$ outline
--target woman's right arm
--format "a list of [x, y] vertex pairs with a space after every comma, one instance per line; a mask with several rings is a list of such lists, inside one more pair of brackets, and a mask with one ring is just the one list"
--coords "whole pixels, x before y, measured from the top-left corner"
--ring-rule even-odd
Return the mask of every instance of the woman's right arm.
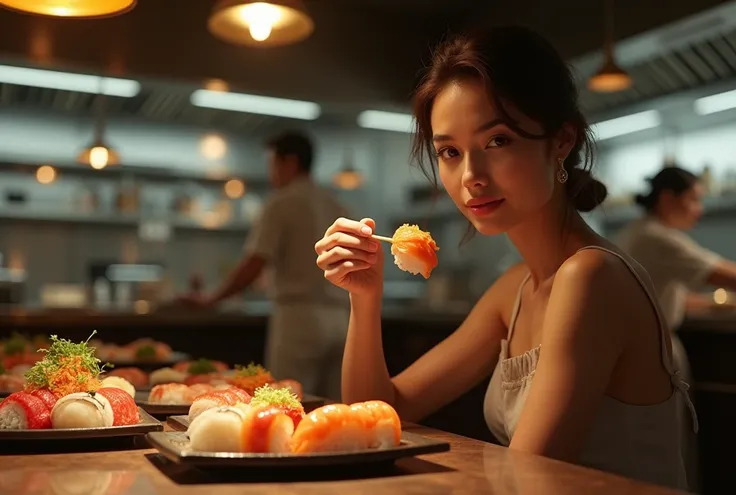
[[[524, 272], [519, 267], [512, 269], [499, 279], [478, 302], [466, 319], [455, 332], [395, 377], [391, 378], [386, 365], [381, 335], [382, 259], [380, 247], [375, 260], [369, 262], [367, 245], [370, 234], [360, 233], [361, 228], [366, 225], [374, 230], [375, 224], [369, 220], [354, 222], [341, 219], [326, 232], [325, 238], [317, 243], [318, 265], [325, 270], [325, 277], [351, 293], [351, 314], [342, 371], [342, 400], [348, 403], [374, 399], [380, 399], [392, 404], [403, 419], [409, 421], [419, 420], [460, 396], [493, 371], [500, 349], [500, 342], [506, 334], [506, 323], [503, 319], [503, 308], [509, 307], [508, 297], [514, 297]], [[341, 263], [347, 263], [348, 267], [341, 270]]]

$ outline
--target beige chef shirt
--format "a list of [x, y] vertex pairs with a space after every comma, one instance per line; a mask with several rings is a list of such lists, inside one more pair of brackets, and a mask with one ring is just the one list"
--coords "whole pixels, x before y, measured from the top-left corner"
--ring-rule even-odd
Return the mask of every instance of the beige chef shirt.
[[246, 254], [258, 254], [267, 260], [269, 273], [269, 294], [273, 302], [278, 304], [303, 303], [346, 304], [347, 299], [346, 293], [325, 280], [323, 273], [316, 265], [315, 243], [323, 236], [327, 228], [339, 217], [347, 216], [347, 212], [330, 191], [319, 186], [307, 178], [299, 178], [277, 191], [266, 201], [260, 217], [248, 237], [245, 247]]
[[682, 231], [666, 226], [654, 218], [646, 217], [633, 222], [618, 235], [618, 245], [646, 269], [654, 285], [662, 310], [671, 329], [676, 330], [684, 319], [687, 293], [691, 290], [696, 290], [702, 285], [721, 259], [719, 255], [700, 246]]

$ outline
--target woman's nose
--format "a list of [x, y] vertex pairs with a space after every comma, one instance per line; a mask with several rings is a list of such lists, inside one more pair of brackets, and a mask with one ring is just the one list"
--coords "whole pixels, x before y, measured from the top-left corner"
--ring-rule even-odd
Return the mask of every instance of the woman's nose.
[[481, 152], [470, 152], [465, 155], [463, 162], [463, 174], [462, 178], [463, 186], [467, 188], [471, 188], [484, 187], [488, 185], [490, 181], [485, 154]]

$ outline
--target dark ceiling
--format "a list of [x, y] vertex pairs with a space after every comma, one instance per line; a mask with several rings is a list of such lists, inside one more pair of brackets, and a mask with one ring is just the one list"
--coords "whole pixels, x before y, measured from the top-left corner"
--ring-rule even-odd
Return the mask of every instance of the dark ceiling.
[[[91, 20], [49, 19], [0, 10], [0, 58], [87, 71], [105, 71], [137, 77], [188, 81], [197, 84], [209, 78], [224, 79], [235, 89], [263, 94], [366, 107], [401, 105], [406, 103], [431, 46], [446, 32], [470, 26], [514, 23], [527, 25], [547, 36], [567, 59], [600, 49], [603, 39], [603, 2], [598, 0], [520, 0], [503, 2], [490, 0], [313, 0], [305, 3], [316, 24], [315, 33], [306, 41], [290, 47], [262, 49], [236, 47], [217, 40], [207, 32], [206, 21], [214, 0], [139, 0], [138, 5], [131, 13], [111, 19]], [[716, 0], [617, 0], [616, 5], [616, 34], [620, 39], [644, 32], [725, 2]]]

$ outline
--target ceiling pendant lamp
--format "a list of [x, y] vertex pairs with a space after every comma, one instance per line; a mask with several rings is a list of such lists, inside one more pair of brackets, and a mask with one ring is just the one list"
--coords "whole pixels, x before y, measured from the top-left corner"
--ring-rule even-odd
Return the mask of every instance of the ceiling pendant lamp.
[[83, 18], [94, 18], [109, 17], [126, 13], [135, 7], [137, 0], [0, 0], [0, 6], [17, 11], [39, 15], [58, 17]]
[[614, 36], [613, 31], [614, 17], [613, 0], [606, 0], [606, 39], [605, 46], [604, 63], [600, 70], [588, 80], [588, 88], [592, 91], [604, 93], [608, 93], [621, 91], [630, 88], [632, 84], [632, 80], [628, 73], [619, 67], [615, 61], [613, 52], [614, 44]]
[[239, 0], [219, 0], [215, 5], [208, 22], [208, 29], [215, 36], [227, 42], [238, 45], [271, 47], [292, 44], [303, 40], [310, 36], [314, 29], [314, 23], [307, 13], [301, 0], [273, 0], [265, 1]]
[[76, 159], [81, 164], [87, 165], [96, 170], [101, 170], [108, 166], [118, 165], [120, 162], [120, 156], [115, 150], [106, 144], [104, 140], [105, 128], [105, 118], [107, 98], [102, 92], [97, 97], [97, 112], [93, 139], [89, 146], [83, 149]]
[[347, 158], [345, 162], [345, 166], [333, 176], [333, 184], [339, 188], [345, 190], [355, 190], [362, 186], [364, 178], [360, 171], [356, 170], [352, 164], [352, 159], [349, 157], [350, 153], [346, 152]]

